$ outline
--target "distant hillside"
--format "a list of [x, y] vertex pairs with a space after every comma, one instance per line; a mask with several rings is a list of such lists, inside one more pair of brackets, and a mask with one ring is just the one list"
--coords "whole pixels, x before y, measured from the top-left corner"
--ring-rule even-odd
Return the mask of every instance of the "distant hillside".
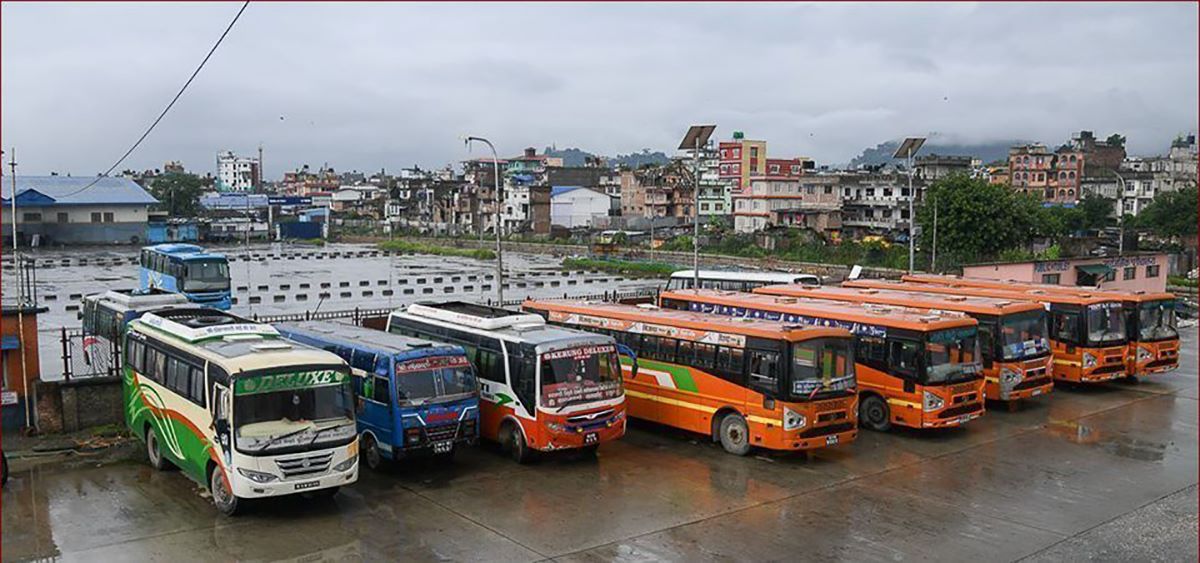
[[[669, 157], [660, 151], [651, 152], [648, 148], [639, 153], [633, 153], [608, 157], [603, 157], [609, 166], [625, 166], [631, 168], [637, 168], [645, 164], [663, 164], [669, 162]], [[552, 147], [547, 147], [544, 151], [546, 155], [563, 158], [563, 166], [584, 166], [586, 158], [595, 154], [576, 148], [557, 149]]]
[[[950, 156], [969, 156], [981, 159], [985, 163], [1000, 160], [1007, 160], [1010, 146], [1024, 144], [1029, 141], [1013, 140], [1005, 140], [995, 142], [976, 144], [940, 144], [935, 141], [926, 143], [917, 154], [922, 155], [936, 154]], [[864, 165], [878, 165], [892, 162], [892, 156], [900, 144], [900, 139], [881, 143], [872, 148], [865, 149], [861, 154], [850, 161], [849, 167], [854, 168]]]

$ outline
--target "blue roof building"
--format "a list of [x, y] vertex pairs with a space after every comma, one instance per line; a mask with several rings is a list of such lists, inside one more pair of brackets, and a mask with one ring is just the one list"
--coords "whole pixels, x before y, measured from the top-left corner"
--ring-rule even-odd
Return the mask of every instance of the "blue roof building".
[[[149, 208], [159, 202], [144, 189], [128, 178], [112, 177], [16, 176], [17, 235], [25, 245], [37, 239], [39, 245], [60, 244], [140, 244], [146, 240]], [[6, 226], [3, 235], [10, 238], [12, 232], [8, 227], [11, 223], [13, 183], [12, 177], [6, 177], [0, 184], [0, 218]]]

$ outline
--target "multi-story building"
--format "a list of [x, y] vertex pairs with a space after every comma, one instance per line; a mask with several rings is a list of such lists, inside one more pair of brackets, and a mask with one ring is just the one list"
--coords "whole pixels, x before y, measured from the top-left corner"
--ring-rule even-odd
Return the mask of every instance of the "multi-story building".
[[[714, 148], [711, 140], [708, 146], [700, 149], [698, 164], [695, 159], [695, 149], [684, 150], [680, 156], [673, 159], [692, 172], [698, 165], [700, 176], [698, 213], [706, 221], [711, 221], [719, 217], [729, 217], [732, 212], [732, 189], [733, 181], [722, 177], [720, 173], [720, 158], [718, 150]], [[696, 189], [693, 185], [689, 189]]]
[[339, 177], [332, 168], [324, 166], [314, 173], [306, 164], [294, 171], [285, 172], [279, 190], [283, 195], [304, 196], [310, 196], [314, 193], [321, 192], [330, 192], [337, 189], [341, 185]]
[[550, 183], [547, 177], [547, 169], [554, 167], [563, 167], [563, 161], [562, 157], [553, 157], [542, 154], [537, 154], [536, 149], [530, 147], [525, 149], [522, 156], [506, 159], [504, 169], [507, 175], [523, 183], [546, 185]]
[[676, 159], [665, 165], [645, 168], [629, 173], [632, 181], [623, 182], [621, 205], [622, 215], [628, 217], [661, 218], [676, 218], [681, 223], [690, 221], [692, 217], [694, 198], [690, 167], [684, 161]]
[[752, 177], [748, 188], [732, 195], [735, 233], [751, 233], [774, 227], [797, 227], [810, 229], [823, 235], [831, 236], [842, 229], [841, 204], [841, 194], [838, 188], [838, 177], [834, 175], [808, 175], [797, 177], [781, 174]]
[[1111, 143], [1106, 140], [1098, 140], [1092, 131], [1083, 130], [1073, 136], [1068, 147], [1077, 153], [1081, 153], [1086, 156], [1089, 166], [1110, 169], [1118, 169], [1126, 156], [1126, 152], [1122, 142], [1118, 143]]
[[968, 156], [953, 156], [929, 154], [914, 158], [914, 168], [915, 176], [927, 182], [932, 182], [956, 174], [964, 174], [969, 175], [973, 173], [973, 159]]
[[1010, 186], [1018, 191], [1035, 195], [1045, 204], [1075, 204], [1080, 197], [1080, 182], [1083, 176], [1086, 158], [1083, 152], [1070, 147], [1063, 147], [1052, 153], [1043, 144], [1029, 144], [1010, 148], [1009, 163]]
[[[856, 173], [839, 175], [842, 198], [842, 224], [846, 235], [855, 238], [872, 235], [881, 236], [894, 240], [906, 240], [910, 221], [908, 176], [888, 171], [888, 173]], [[923, 180], [914, 180], [913, 188], [916, 192], [916, 201], [920, 200], [924, 185]]]
[[719, 142], [718, 146], [719, 156], [719, 178], [728, 181], [733, 193], [737, 193], [749, 186], [751, 176], [765, 175], [767, 168], [767, 150], [766, 141], [747, 140], [741, 132], [734, 132], [732, 140]]
[[262, 177], [258, 159], [251, 157], [240, 157], [231, 151], [224, 151], [217, 154], [217, 178], [216, 187], [219, 192], [243, 192], [254, 191], [261, 186]]

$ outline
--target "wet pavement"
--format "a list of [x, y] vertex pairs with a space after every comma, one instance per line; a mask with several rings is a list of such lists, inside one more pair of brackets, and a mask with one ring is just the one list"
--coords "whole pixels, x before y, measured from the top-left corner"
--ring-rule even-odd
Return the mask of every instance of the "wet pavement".
[[68, 560], [468, 560], [513, 561], [798, 560], [802, 559], [994, 561], [1127, 560], [1196, 561], [1197, 554], [1198, 435], [1196, 329], [1186, 330], [1181, 368], [1141, 382], [1084, 389], [1060, 389], [1014, 413], [995, 410], [964, 428], [934, 432], [861, 433], [857, 443], [805, 457], [761, 454], [735, 458], [703, 439], [654, 425], [635, 424], [623, 440], [603, 447], [596, 459], [557, 457], [520, 467], [486, 446], [461, 453], [452, 464], [408, 463], [384, 473], [363, 472], [359, 483], [328, 501], [282, 499], [258, 504], [250, 514], [232, 519], [219, 516], [202, 490], [178, 473], [155, 473], [142, 461], [73, 470], [51, 465], [16, 472], [3, 494], [3, 560], [56, 557]]

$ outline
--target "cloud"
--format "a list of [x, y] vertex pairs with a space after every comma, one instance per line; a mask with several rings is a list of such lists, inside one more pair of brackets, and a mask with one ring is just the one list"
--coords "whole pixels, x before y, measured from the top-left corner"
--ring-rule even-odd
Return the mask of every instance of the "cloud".
[[[227, 149], [249, 154], [263, 143], [269, 177], [305, 163], [357, 169], [440, 166], [469, 156], [459, 139], [465, 133], [489, 136], [505, 155], [554, 143], [612, 155], [648, 147], [670, 151], [690, 123], [716, 122], [721, 139], [738, 130], [767, 141], [774, 156], [807, 155], [821, 162], [843, 162], [882, 140], [933, 131], [948, 138], [976, 141], [1022, 138], [1058, 144], [1080, 129], [1125, 133], [1132, 153], [1160, 153], [1177, 133], [1195, 130], [1197, 119], [1197, 5], [1191, 4], [374, 4], [253, 4], [174, 110], [123, 167], [152, 169], [173, 158], [200, 172], [213, 170], [216, 151]], [[158, 114], [238, 9], [232, 4], [6, 4], [0, 5], [3, 144], [18, 147], [22, 171], [92, 174], [108, 167]]]

